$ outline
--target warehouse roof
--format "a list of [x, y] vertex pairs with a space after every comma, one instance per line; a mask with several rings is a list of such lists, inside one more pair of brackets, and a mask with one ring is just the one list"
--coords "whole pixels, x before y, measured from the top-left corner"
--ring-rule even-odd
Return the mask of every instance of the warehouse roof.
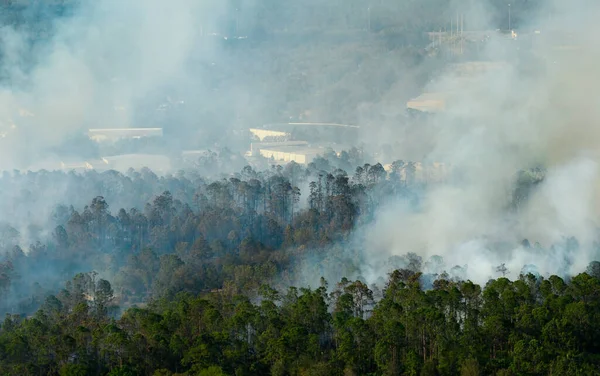
[[446, 107], [447, 95], [442, 93], [425, 93], [407, 102], [407, 108], [427, 112], [434, 112], [443, 111]]
[[287, 153], [300, 154], [323, 154], [326, 150], [325, 148], [313, 147], [309, 147], [287, 146], [272, 146], [270, 147], [261, 147], [260, 150], [266, 150], [270, 151]]

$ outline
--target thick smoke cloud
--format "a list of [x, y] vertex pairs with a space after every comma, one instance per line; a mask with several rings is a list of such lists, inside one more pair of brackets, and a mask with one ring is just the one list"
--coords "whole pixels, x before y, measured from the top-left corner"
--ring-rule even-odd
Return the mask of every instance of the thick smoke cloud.
[[[220, 51], [214, 38], [202, 37], [218, 28], [217, 21], [224, 11], [223, 2], [185, 0], [169, 2], [159, 0], [127, 1], [67, 1], [63, 13], [58, 16], [54, 2], [36, 2], [3, 4], [0, 40], [0, 134], [0, 171], [20, 170], [59, 169], [62, 161], [81, 161], [100, 157], [93, 142], [87, 139], [87, 128], [150, 127], [156, 124], [144, 122], [160, 117], [155, 107], [173, 93], [191, 101], [192, 106], [180, 121], [169, 128], [174, 140], [190, 140], [205, 139], [204, 135], [215, 132], [215, 124], [199, 121], [198, 113], [203, 109], [194, 105], [210, 96], [206, 83], [209, 77], [202, 63], [216, 60]], [[79, 210], [98, 192], [84, 188], [75, 176], [39, 175], [37, 181], [24, 174], [3, 178], [0, 222], [7, 222], [21, 233], [24, 250], [31, 242], [46, 238], [55, 224], [46, 222], [58, 204], [72, 205]], [[122, 194], [124, 201], [112, 200], [116, 207], [142, 207], [143, 203], [128, 202]], [[43, 231], [30, 236], [30, 226], [38, 226]], [[46, 36], [34, 35], [39, 28], [45, 29]], [[178, 145], [169, 145], [179, 151], [185, 146], [183, 141]], [[109, 187], [104, 192], [119, 191], [119, 187]]]
[[[361, 105], [357, 111], [364, 130], [359, 141], [378, 146], [396, 137], [396, 158], [439, 161], [452, 165], [457, 175], [442, 185], [431, 186], [418, 209], [401, 202], [384, 207], [373, 224], [357, 230], [355, 249], [363, 249], [361, 269], [355, 272], [372, 281], [381, 276], [389, 256], [414, 252], [426, 260], [435, 254], [443, 257], [447, 268], [468, 264], [468, 276], [480, 282], [493, 275], [495, 267], [504, 262], [514, 278], [525, 264], [533, 264], [543, 273], [563, 273], [580, 269], [595, 256], [598, 185], [597, 147], [600, 135], [594, 124], [600, 117], [597, 94], [600, 79], [595, 72], [600, 53], [594, 39], [599, 30], [594, 21], [600, 13], [598, 4], [584, 0], [576, 2], [552, 2], [525, 26], [542, 30], [533, 43], [535, 54], [508, 38], [491, 39], [476, 58], [503, 62], [503, 66], [469, 81], [448, 70], [423, 90], [449, 93], [449, 110], [418, 126], [404, 118], [400, 129], [396, 125], [404, 110], [404, 101], [417, 92], [423, 75], [439, 66], [426, 58], [408, 63], [397, 52], [381, 51], [382, 59], [356, 58], [357, 77], [368, 80], [334, 88], [342, 94], [328, 92], [314, 102], [354, 96], [353, 87], [386, 88], [379, 102]], [[167, 91], [185, 99], [189, 109], [179, 121], [183, 128], [170, 128], [182, 140], [212, 140], [214, 136], [226, 134], [223, 129], [241, 118], [246, 122], [240, 129], [267, 120], [259, 115], [267, 105], [260, 94], [274, 89], [249, 73], [244, 81], [216, 85], [212, 64], [223, 65], [232, 77], [241, 64], [247, 72], [270, 72], [264, 67], [286, 65], [285, 50], [262, 57], [260, 51], [238, 59], [220, 59], [222, 39], [206, 37], [221, 24], [226, 2], [182, 0], [111, 1], [79, 2], [70, 15], [53, 20], [50, 37], [42, 45], [31, 48], [27, 33], [7, 25], [0, 30], [2, 57], [0, 71], [6, 79], [0, 90], [0, 117], [7, 138], [0, 139], [0, 169], [54, 168], [61, 158], [51, 154], [89, 127], [126, 127], [149, 126], [156, 106], [146, 105], [153, 96], [163, 100]], [[482, 2], [472, 2], [458, 2], [442, 17], [453, 18], [456, 10], [465, 16], [465, 30], [495, 30], [497, 22]], [[515, 211], [511, 206], [516, 171], [543, 165], [547, 171], [544, 181], [533, 190], [526, 202]], [[272, 28], [286, 30], [315, 15], [301, 15], [311, 9], [303, 4], [289, 5], [289, 16]], [[293, 91], [295, 84], [289, 90], [293, 95], [280, 95], [271, 107], [281, 107], [297, 100], [297, 113], [305, 109], [302, 91]], [[318, 87], [321, 81], [334, 80], [307, 69], [309, 79], [303, 70], [296, 72], [302, 85]], [[574, 235], [579, 242], [578, 250], [552, 245]], [[47, 203], [61, 202], [65, 192], [59, 188], [45, 197]], [[545, 252], [518, 246], [524, 238], [540, 243]], [[553, 47], [571, 43], [581, 47], [574, 54]], [[336, 114], [322, 112], [320, 120], [337, 122]], [[252, 24], [252, 17], [235, 21], [242, 26]], [[388, 77], [402, 77], [397, 83]]]
[[[157, 0], [124, 2], [110, 0], [89, 2], [66, 2], [71, 12], [60, 18], [40, 11], [38, 15], [52, 25], [50, 35], [33, 48], [30, 30], [36, 23], [31, 19], [24, 27], [4, 26], [0, 31], [2, 50], [1, 70], [5, 79], [0, 90], [0, 117], [7, 123], [2, 131], [8, 134], [2, 141], [0, 168], [57, 168], [60, 155], [49, 161], [51, 151], [67, 152], [65, 142], [86, 133], [88, 128], [148, 127], [158, 117], [157, 104], [174, 94], [186, 99], [193, 98], [192, 105], [196, 105], [209, 95], [206, 89], [207, 74], [202, 63], [214, 59], [217, 52], [215, 38], [203, 38], [204, 33], [216, 29], [216, 23], [223, 11], [223, 2], [182, 0], [173, 3]], [[195, 133], [186, 135], [193, 138], [203, 131], [212, 132], [209, 127], [191, 116], [192, 109], [188, 111], [184, 126], [197, 128]], [[171, 130], [178, 133], [183, 129], [172, 126]]]
[[[508, 38], [492, 39], [483, 52], [482, 60], [501, 62], [504, 66], [469, 80], [448, 71], [429, 85], [424, 91], [448, 93], [449, 110], [435, 116], [411, 143], [419, 143], [419, 136], [428, 138], [419, 152], [423, 158], [451, 164], [458, 173], [445, 184], [431, 187], [417, 212], [401, 203], [383, 209], [374, 224], [362, 231], [366, 256], [374, 265], [390, 256], [414, 252], [425, 259], [435, 255], [443, 256], [448, 270], [455, 265], [467, 265], [467, 276], [480, 283], [499, 275], [494, 268], [505, 262], [510, 277], [516, 278], [524, 265], [533, 263], [542, 274], [565, 274], [581, 271], [588, 262], [597, 258], [599, 181], [597, 151], [600, 140], [597, 123], [600, 118], [597, 90], [600, 80], [595, 71], [600, 57], [600, 49], [593, 39], [599, 30], [595, 19], [600, 9], [597, 4], [583, 1], [560, 5], [555, 17], [548, 18], [550, 7], [541, 11], [539, 19], [530, 21], [541, 33], [535, 34], [528, 52], [515, 41]], [[510, 208], [517, 170], [543, 166], [547, 171], [544, 181], [533, 190], [524, 204], [516, 210]], [[539, 243], [544, 251], [518, 246], [524, 238]], [[560, 246], [568, 237], [576, 237], [579, 247]], [[366, 266], [362, 272], [373, 279], [382, 274], [380, 270], [370, 271]], [[487, 14], [471, 10], [468, 16], [484, 20]], [[576, 51], [561, 49], [565, 44], [578, 47]]]

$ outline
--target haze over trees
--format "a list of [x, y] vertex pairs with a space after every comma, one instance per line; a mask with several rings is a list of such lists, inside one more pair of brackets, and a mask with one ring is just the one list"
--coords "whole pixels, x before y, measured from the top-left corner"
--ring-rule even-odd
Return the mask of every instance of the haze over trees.
[[[190, 172], [160, 178], [149, 170], [98, 174], [93, 172], [78, 176], [77, 186], [107, 193], [106, 197], [133, 196], [129, 201], [139, 208], [112, 208], [104, 196], [93, 197], [82, 210], [58, 206], [47, 222], [56, 225], [50, 232], [37, 231], [38, 240], [25, 252], [20, 246], [23, 234], [8, 225], [3, 226], [0, 272], [0, 306], [7, 315], [0, 327], [0, 371], [4, 374], [189, 374], [466, 374], [589, 374], [600, 365], [594, 351], [600, 278], [596, 261], [585, 273], [575, 276], [540, 276], [535, 265], [525, 265], [520, 278], [512, 282], [503, 277], [508, 271], [504, 264], [492, 272], [498, 277], [481, 286], [464, 279], [466, 267], [447, 265], [437, 256], [425, 261], [414, 253], [390, 258], [377, 283], [369, 285], [360, 274], [362, 253], [343, 248], [358, 246], [348, 237], [354, 229], [372, 220], [376, 209], [390, 200], [405, 200], [418, 207], [419, 198], [434, 181], [416, 180], [410, 172], [412, 162], [396, 161], [388, 174], [380, 164], [360, 164], [350, 176], [340, 166], [362, 162], [334, 157], [318, 159], [306, 168], [293, 163], [259, 172], [249, 167], [226, 179], [206, 180]], [[4, 175], [4, 184], [24, 179], [31, 183], [63, 178], [66, 174], [42, 172], [23, 174]], [[578, 241], [568, 238], [564, 246], [566, 257], [576, 257]], [[336, 280], [318, 279], [329, 266], [337, 271]], [[534, 252], [552, 252], [526, 242], [522, 242]], [[520, 173], [514, 178], [519, 187], [525, 183]], [[573, 259], [565, 259], [565, 269]]]

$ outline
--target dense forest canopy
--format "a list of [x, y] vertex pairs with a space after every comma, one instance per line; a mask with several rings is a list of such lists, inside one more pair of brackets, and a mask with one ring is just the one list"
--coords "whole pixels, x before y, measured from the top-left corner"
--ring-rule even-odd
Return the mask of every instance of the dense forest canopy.
[[[341, 158], [319, 159], [305, 168], [293, 163], [258, 172], [248, 166], [226, 179], [208, 180], [184, 170], [175, 176], [157, 176], [149, 170], [84, 174], [37, 172], [4, 174], [2, 185], [52, 186], [66, 179], [68, 185], [129, 203], [131, 208], [112, 208], [103, 196], [94, 197], [83, 209], [56, 206], [43, 226], [28, 226], [25, 234], [7, 224], [2, 225], [0, 276], [0, 306], [7, 315], [0, 328], [0, 369], [3, 374], [152, 374], [156, 375], [289, 374], [532, 374], [590, 372], [600, 365], [594, 351], [600, 274], [599, 262], [590, 263], [585, 274], [571, 275], [568, 267], [579, 254], [579, 245], [574, 237], [547, 250], [526, 240], [520, 246], [534, 254], [555, 254], [564, 269], [561, 276], [542, 276], [536, 265], [524, 265], [514, 283], [503, 277], [510, 273], [504, 263], [489, 271], [490, 279], [484, 287], [466, 280], [468, 265], [447, 265], [439, 255], [425, 260], [413, 253], [388, 258], [377, 270], [379, 279], [368, 282], [362, 274], [373, 256], [352, 239], [352, 232], [372, 220], [379, 207], [393, 200], [406, 201], [418, 209], [420, 197], [437, 184], [432, 180], [416, 180], [413, 162], [396, 161], [388, 174], [380, 164], [362, 164], [349, 175], [341, 167], [361, 163], [360, 153]], [[535, 169], [515, 174], [516, 193], [528, 190], [543, 179], [543, 170]], [[513, 198], [523, 203], [528, 196], [518, 193]], [[22, 191], [23, 205], [30, 193]], [[33, 243], [23, 250], [24, 239]]]
[[[600, 283], [600, 262], [591, 262], [582, 274], [572, 273], [569, 267], [582, 254], [577, 239], [570, 238], [547, 249], [526, 239], [517, 246], [542, 259], [549, 256], [562, 265], [560, 276], [543, 273], [536, 264], [527, 264], [520, 270], [509, 270], [504, 263], [488, 271], [490, 278], [482, 285], [468, 280], [469, 259], [462, 265], [448, 264], [440, 255], [424, 259], [414, 253], [391, 256], [375, 266], [373, 249], [356, 241], [352, 234], [374, 220], [379, 209], [398, 199], [417, 210], [424, 196], [440, 182], [433, 179], [416, 179], [414, 162], [395, 161], [387, 172], [380, 163], [367, 164], [359, 151], [352, 150], [339, 156], [332, 154], [305, 167], [293, 163], [258, 171], [248, 166], [236, 173], [223, 177], [200, 174], [196, 168], [161, 177], [150, 170], [80, 174], [42, 171], [5, 173], [0, 179], [2, 190], [20, 194], [2, 199], [3, 211], [10, 211], [9, 205], [26, 208], [30, 214], [2, 224], [0, 239], [0, 308], [6, 315], [0, 326], [0, 373], [8, 375], [393, 375], [496, 375], [595, 374], [600, 364], [596, 345]], [[508, 210], [518, 211], [544, 182], [546, 171], [540, 167], [515, 173]], [[51, 189], [62, 193], [64, 205], [55, 206], [35, 198], [34, 192]], [[93, 196], [84, 202], [75, 200], [81, 190]], [[379, 274], [376, 279], [363, 273], [374, 270]]]
[[594, 263], [589, 270], [566, 281], [556, 276], [547, 279], [528, 274], [515, 281], [500, 277], [482, 286], [468, 282], [456, 282], [441, 278], [425, 292], [420, 281], [421, 274], [410, 269], [395, 270], [374, 305], [375, 292], [359, 280], [342, 279], [328, 290], [328, 282], [322, 279], [320, 287], [278, 291], [266, 285], [260, 287], [260, 300], [255, 302], [229, 288], [199, 298], [183, 292], [171, 299], [159, 298], [144, 308], [130, 308], [117, 321], [109, 317], [114, 292], [107, 281], [88, 274], [80, 274], [67, 284], [63, 296], [47, 298], [41, 311], [26, 319], [13, 315], [6, 316], [0, 331], [0, 369], [5, 374], [40, 374], [81, 375], [86, 374], [139, 375], [304, 375], [495, 375], [596, 374], [599, 364], [596, 339], [598, 333], [599, 265]]

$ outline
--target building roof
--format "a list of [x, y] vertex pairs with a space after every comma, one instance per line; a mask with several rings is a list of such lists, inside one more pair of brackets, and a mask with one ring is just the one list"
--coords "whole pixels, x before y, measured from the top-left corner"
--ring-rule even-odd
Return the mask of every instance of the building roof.
[[445, 110], [447, 98], [447, 94], [439, 93], [424, 93], [419, 96], [407, 102], [407, 108], [421, 111], [426, 112], [437, 112]]
[[272, 129], [281, 127], [302, 126], [324, 126], [329, 127], [352, 128], [360, 128], [359, 126], [355, 125], [335, 123], [319, 122], [292, 122], [288, 123], [278, 123], [264, 124], [263, 127], [265, 129]]
[[97, 128], [93, 129], [89, 129], [89, 132], [122, 132], [126, 133], [131, 132], [162, 132], [162, 128]]
[[259, 148], [262, 150], [274, 152], [278, 152], [294, 154], [310, 155], [323, 154], [326, 150], [325, 148], [313, 147], [309, 147], [287, 146], [272, 146], [274, 147], [269, 147]]
[[126, 170], [130, 168], [138, 169], [143, 167], [147, 167], [153, 170], [168, 170], [171, 166], [171, 161], [168, 156], [157, 154], [125, 154], [121, 155], [115, 155], [102, 158], [107, 161], [111, 169], [120, 170]]

